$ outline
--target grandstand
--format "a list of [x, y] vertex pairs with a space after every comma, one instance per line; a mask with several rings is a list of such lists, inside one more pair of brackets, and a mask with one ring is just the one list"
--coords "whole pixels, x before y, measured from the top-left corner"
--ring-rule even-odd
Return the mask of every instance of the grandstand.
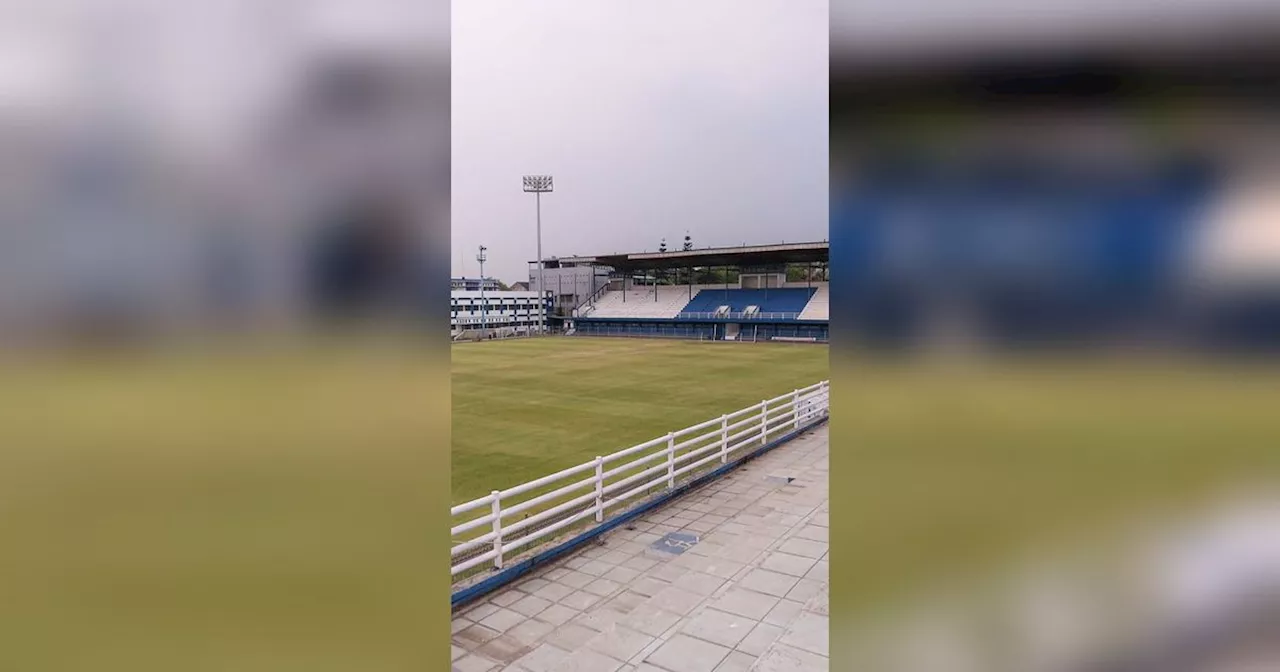
[[565, 317], [565, 332], [572, 335], [649, 336], [711, 340], [783, 340], [825, 342], [829, 338], [828, 243], [817, 242], [648, 253], [603, 255], [576, 259], [592, 269], [577, 276], [601, 280], [599, 285], [587, 289], [585, 297], [561, 294], [561, 299], [571, 301], [574, 305], [558, 307]]

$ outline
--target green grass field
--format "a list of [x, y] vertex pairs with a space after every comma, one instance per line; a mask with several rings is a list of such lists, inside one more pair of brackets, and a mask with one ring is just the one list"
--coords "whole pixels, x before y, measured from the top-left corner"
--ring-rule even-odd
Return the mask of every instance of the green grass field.
[[1234, 363], [1144, 358], [1006, 359], [950, 366], [904, 362], [888, 363], [834, 351], [833, 356], [832, 449], [832, 531], [834, 615], [859, 615], [950, 582], [1006, 573], [1033, 555], [1110, 543], [1108, 536], [1156, 521], [1179, 520], [1220, 497], [1246, 487], [1275, 493], [1280, 480], [1280, 372], [1273, 362]]
[[[437, 669], [448, 647], [429, 633], [446, 631], [445, 504], [516, 484], [828, 377], [833, 381], [832, 455], [833, 599], [837, 615], [864, 612], [967, 569], [1001, 567], [1023, 551], [1153, 511], [1174, 511], [1243, 484], [1275, 485], [1280, 471], [1280, 372], [1273, 366], [1131, 361], [1002, 362], [952, 370], [834, 357], [830, 376], [825, 346], [578, 338], [459, 344], [452, 347], [452, 446], [443, 350], [342, 343], [285, 350], [125, 354], [101, 358], [7, 358], [0, 365], [0, 669], [327, 671]], [[452, 494], [446, 461], [452, 452]]]
[[439, 669], [446, 653], [432, 651], [430, 633], [447, 627], [447, 578], [439, 569], [448, 541], [430, 526], [447, 504], [448, 408], [445, 349], [347, 342], [213, 351], [82, 353], [18, 357], [6, 352], [0, 367], [0, 670], [238, 670], [254, 672]]
[[630, 446], [828, 378], [827, 346], [804, 344], [732, 344], [653, 339], [577, 338], [515, 340], [453, 345], [452, 352], [452, 499], [457, 503], [510, 487]]

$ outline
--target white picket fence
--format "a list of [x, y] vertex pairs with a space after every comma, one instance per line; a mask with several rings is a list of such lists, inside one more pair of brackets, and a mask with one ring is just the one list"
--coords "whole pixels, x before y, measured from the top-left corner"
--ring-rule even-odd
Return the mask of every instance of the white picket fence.
[[694, 425], [571, 468], [452, 507], [451, 573], [455, 582], [488, 568], [500, 569], [508, 562], [573, 528], [605, 523], [607, 519], [647, 500], [697, 476], [736, 459], [774, 439], [818, 421], [829, 414], [829, 381], [823, 381]]

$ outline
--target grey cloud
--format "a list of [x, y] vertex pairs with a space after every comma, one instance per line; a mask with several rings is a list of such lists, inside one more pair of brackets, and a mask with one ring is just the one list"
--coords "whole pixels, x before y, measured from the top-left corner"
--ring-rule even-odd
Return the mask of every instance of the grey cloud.
[[476, 274], [475, 249], [481, 243], [489, 247], [488, 272], [509, 282], [522, 279], [535, 252], [533, 196], [520, 192], [520, 175], [544, 171], [556, 176], [556, 192], [543, 198], [543, 254], [560, 255], [655, 249], [663, 235], [673, 244], [689, 230], [698, 245], [826, 238], [827, 222], [827, 6], [825, 2], [588, 3], [575, 0], [543, 3], [503, 2], [460, 3], [454, 6], [452, 192], [454, 273]]

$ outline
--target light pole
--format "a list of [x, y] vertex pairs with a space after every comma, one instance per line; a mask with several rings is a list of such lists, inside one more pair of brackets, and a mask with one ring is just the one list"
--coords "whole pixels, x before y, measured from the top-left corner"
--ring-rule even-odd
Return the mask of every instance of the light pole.
[[481, 308], [482, 330], [482, 337], [487, 337], [487, 305], [485, 295], [485, 280], [483, 268], [486, 257], [485, 252], [487, 248], [481, 244], [476, 258], [479, 263], [480, 269], [480, 288]]
[[540, 198], [541, 193], [553, 191], [553, 180], [551, 175], [524, 175], [523, 180], [523, 191], [535, 193], [537, 224], [537, 252], [539, 301], [540, 305], [539, 320], [539, 333], [545, 333], [546, 329], [545, 325], [546, 309], [545, 300], [546, 288], [544, 280], [544, 265], [541, 249]]

